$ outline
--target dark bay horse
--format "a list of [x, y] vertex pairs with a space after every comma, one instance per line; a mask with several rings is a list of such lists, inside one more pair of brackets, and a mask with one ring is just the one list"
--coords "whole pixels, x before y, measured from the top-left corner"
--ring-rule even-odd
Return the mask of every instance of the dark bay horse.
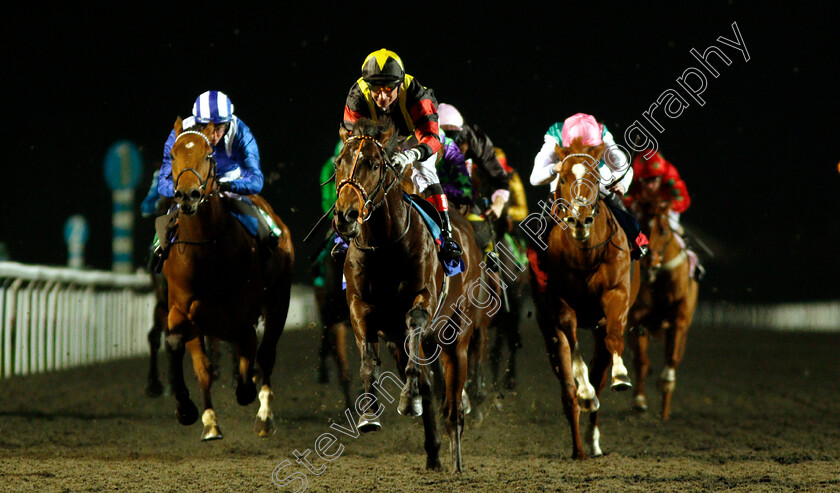
[[[436, 424], [429, 365], [439, 357], [443, 360], [446, 387], [442, 413], [449, 437], [453, 471], [462, 471], [461, 436], [465, 425], [461, 401], [467, 373], [468, 349], [477, 318], [471, 291], [479, 279], [480, 256], [471, 234], [471, 228], [460, 214], [450, 210], [454, 237], [464, 250], [465, 272], [447, 278], [438, 257], [438, 247], [424, 225], [421, 216], [404, 198], [400, 176], [388, 159], [394, 147], [394, 128], [388, 122], [376, 123], [363, 119], [356, 122], [352, 133], [342, 126], [340, 135], [345, 144], [336, 161], [337, 198], [333, 228], [351, 241], [344, 267], [352, 326], [361, 357], [360, 373], [368, 403], [367, 409], [377, 409], [377, 413], [363, 411], [358, 420], [358, 429], [364, 433], [381, 429], [378, 417], [384, 410], [376, 385], [382, 385], [379, 335], [394, 344], [400, 376], [404, 381], [397, 410], [402, 415], [423, 416], [428, 469], [438, 469], [440, 441]], [[383, 388], [380, 392], [388, 403], [394, 400]], [[431, 349], [423, 351], [424, 339]]]
[[[607, 370], [612, 366], [612, 390], [626, 390], [632, 387], [622, 357], [628, 311], [637, 293], [639, 284], [638, 265], [631, 260], [625, 234], [600, 196], [598, 164], [605, 150], [604, 145], [583, 146], [577, 138], [569, 148], [557, 147], [559, 182], [552, 205], [552, 216], [556, 223], [550, 233], [542, 263], [548, 280], [543, 290], [535, 280], [531, 282], [538, 318], [552, 369], [561, 383], [563, 408], [571, 429], [573, 458], [584, 459], [586, 455], [581, 443], [579, 417], [580, 411], [591, 412], [587, 437], [594, 456], [601, 455], [598, 421], [599, 396], [606, 382]], [[594, 327], [595, 349], [590, 372], [582, 358], [577, 339], [577, 327]]]
[[[165, 339], [170, 356], [170, 373], [177, 402], [176, 417], [181, 424], [190, 425], [198, 419], [198, 410], [191, 400], [184, 382], [182, 363], [185, 350], [189, 350], [204, 402], [202, 440], [222, 438], [210, 394], [211, 377], [210, 361], [205, 351], [205, 337], [210, 336], [230, 343], [235, 349], [238, 365], [236, 396], [240, 405], [247, 405], [259, 397], [260, 406], [255, 423], [255, 432], [260, 436], [269, 436], [274, 430], [270, 381], [276, 357], [276, 346], [284, 327], [289, 305], [294, 253], [288, 229], [260, 196], [249, 196], [254, 203], [269, 214], [281, 231], [278, 246], [269, 255], [261, 256], [257, 242], [228, 210], [219, 191], [209, 137], [213, 131], [213, 123], [202, 129], [183, 130], [179, 117], [175, 123], [176, 139], [171, 151], [175, 201], [179, 206], [176, 235], [162, 270], [168, 287], [168, 320]], [[264, 321], [264, 334], [257, 350], [256, 325], [261, 314]], [[256, 386], [258, 376], [262, 377], [261, 388]]]
[[666, 421], [670, 417], [671, 399], [675, 386], [677, 368], [683, 359], [688, 332], [697, 303], [698, 293], [698, 283], [690, 274], [690, 262], [684, 246], [680, 244], [670, 226], [668, 218], [669, 203], [658, 200], [647, 202], [638, 199], [634, 204], [642, 230], [649, 238], [650, 254], [641, 259], [642, 282], [638, 298], [630, 311], [629, 324], [629, 342], [634, 355], [634, 366], [637, 382], [635, 393], [635, 409], [642, 411], [647, 410], [647, 402], [644, 391], [645, 379], [650, 371], [650, 360], [648, 356], [649, 334], [656, 336], [664, 334], [665, 344], [665, 365], [659, 377], [658, 386], [662, 396], [661, 407], [661, 419]]

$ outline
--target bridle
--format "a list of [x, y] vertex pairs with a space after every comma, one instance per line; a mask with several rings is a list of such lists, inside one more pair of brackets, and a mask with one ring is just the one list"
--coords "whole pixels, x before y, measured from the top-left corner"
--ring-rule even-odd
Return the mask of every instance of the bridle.
[[[618, 229], [614, 223], [614, 217], [610, 223], [611, 233], [607, 239], [595, 245], [589, 246], [583, 243], [572, 236], [569, 231], [569, 227], [564, 228], [564, 232], [576, 247], [582, 250], [595, 250], [611, 242]], [[593, 220], [599, 216], [600, 212], [600, 202], [599, 191], [596, 187], [594, 201], [588, 199], [580, 195], [573, 198], [571, 204], [577, 207], [584, 207], [588, 206], [592, 208], [592, 214]], [[556, 190], [554, 199], [559, 202], [561, 208], [566, 215], [560, 221], [565, 222], [569, 209], [562, 199], [561, 192], [562, 186], [558, 186]], [[583, 153], [570, 153], [560, 163], [561, 168], [568, 159], [574, 157], [582, 157], [593, 161], [595, 158], [589, 154]], [[585, 163], [578, 163], [584, 166], [589, 166]]]
[[[184, 173], [189, 172], [195, 175], [199, 182], [199, 188], [200, 196], [197, 206], [204, 202], [207, 196], [215, 192], [214, 190], [208, 192], [208, 185], [213, 182], [216, 176], [216, 163], [212, 155], [206, 156], [210, 161], [210, 168], [206, 177], [203, 177], [195, 168], [189, 167], [182, 169], [174, 179], [174, 188], [177, 189], [180, 178]], [[173, 146], [184, 136], [190, 134], [198, 135], [204, 139], [210, 149], [213, 150], [209, 138], [199, 131], [191, 130], [181, 132], [176, 138]]]
[[[399, 174], [388, 157], [382, 144], [373, 137], [366, 135], [348, 137], [344, 142], [345, 146], [354, 141], [361, 141], [355, 152], [354, 158], [352, 163], [350, 175], [336, 185], [336, 196], [339, 197], [344, 186], [351, 188], [358, 196], [360, 208], [360, 214], [357, 220], [361, 225], [368, 220], [373, 212], [383, 204], [388, 193], [395, 184], [399, 182]], [[377, 184], [369, 194], [364, 187], [356, 178], [356, 172], [362, 148], [365, 142], [371, 142], [375, 144], [384, 162], [384, 168], [380, 170]], [[386, 173], [388, 169], [394, 172], [395, 178], [385, 186]], [[375, 164], [372, 170], [377, 171], [381, 165]], [[377, 194], [381, 196], [375, 201]]]

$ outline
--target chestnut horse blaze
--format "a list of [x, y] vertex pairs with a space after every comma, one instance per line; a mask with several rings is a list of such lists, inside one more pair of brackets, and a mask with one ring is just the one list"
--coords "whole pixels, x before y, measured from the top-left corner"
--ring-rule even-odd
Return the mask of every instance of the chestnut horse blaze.
[[[189, 350], [204, 402], [202, 440], [222, 438], [210, 396], [210, 361], [203, 346], [206, 335], [230, 342], [235, 349], [238, 365], [236, 396], [242, 406], [260, 398], [254, 431], [260, 436], [269, 436], [274, 430], [270, 378], [275, 363], [277, 342], [284, 328], [289, 304], [294, 253], [288, 229], [260, 196], [249, 196], [260, 208], [268, 213], [281, 231], [278, 247], [269, 255], [261, 256], [257, 242], [227, 209], [218, 190], [209, 136], [213, 133], [213, 123], [200, 130], [184, 130], [179, 117], [175, 123], [176, 139], [171, 152], [175, 199], [179, 206], [177, 231], [163, 268], [168, 288], [168, 322], [166, 332], [167, 349], [170, 353], [170, 373], [177, 402], [176, 417], [181, 424], [188, 425], [197, 421], [198, 413], [185, 385], [182, 364], [185, 348]], [[264, 334], [258, 349], [256, 327], [260, 314], [264, 319]], [[258, 376], [262, 377], [261, 388], [256, 386]], [[259, 366], [259, 373], [255, 368], [255, 359]]]
[[637, 381], [634, 407], [640, 411], [647, 411], [647, 402], [644, 391], [645, 379], [650, 371], [650, 361], [648, 355], [649, 333], [655, 335], [661, 335], [664, 329], [665, 347], [665, 365], [659, 377], [658, 387], [662, 395], [661, 408], [661, 419], [666, 420], [670, 417], [671, 401], [676, 382], [676, 370], [683, 359], [688, 332], [697, 303], [698, 293], [698, 282], [690, 276], [690, 262], [685, 248], [681, 246], [670, 226], [668, 219], [669, 203], [657, 200], [650, 203], [636, 202], [642, 230], [649, 236], [650, 254], [642, 260], [642, 283], [639, 295], [630, 312], [630, 343], [634, 356], [634, 365]]
[[[378, 400], [376, 384], [381, 373], [379, 335], [394, 345], [398, 369], [404, 382], [397, 410], [402, 415], [422, 416], [425, 434], [426, 466], [431, 469], [440, 468], [438, 434], [428, 365], [440, 357], [445, 371], [445, 393], [442, 413], [449, 437], [453, 471], [462, 471], [461, 438], [464, 426], [462, 399], [468, 367], [468, 349], [477, 319], [477, 306], [467, 298], [480, 279], [479, 270], [480, 258], [468, 222], [455, 211], [451, 211], [454, 237], [463, 248], [466, 271], [448, 278], [438, 258], [438, 247], [424, 225], [421, 216], [404, 198], [399, 175], [387, 159], [394, 147], [394, 126], [362, 119], [356, 122], [352, 134], [342, 127], [340, 135], [345, 144], [336, 161], [337, 199], [333, 226], [343, 236], [351, 239], [344, 267], [351, 321], [361, 358], [360, 374], [371, 411], [360, 416], [357, 426], [362, 433], [381, 429], [378, 417], [385, 410]], [[390, 402], [394, 400], [383, 388], [381, 394]], [[423, 349], [424, 338], [430, 349], [427, 357]]]
[[[586, 455], [581, 444], [579, 417], [581, 411], [591, 412], [588, 439], [593, 455], [601, 455], [598, 425], [599, 396], [606, 381], [607, 370], [612, 366], [612, 390], [626, 390], [632, 387], [622, 357], [628, 312], [638, 290], [639, 279], [637, 263], [632, 262], [625, 234], [606, 205], [599, 197], [599, 179], [598, 164], [605, 150], [604, 145], [584, 146], [577, 138], [568, 148], [556, 147], [560, 161], [555, 167], [559, 174], [559, 184], [555, 193], [552, 208], [555, 224], [548, 239], [546, 252], [542, 257], [547, 280], [544, 290], [536, 281], [532, 281], [538, 320], [553, 371], [561, 383], [563, 408], [571, 429], [573, 458], [584, 459]], [[591, 375], [582, 358], [577, 339], [578, 326], [594, 328], [595, 347]]]

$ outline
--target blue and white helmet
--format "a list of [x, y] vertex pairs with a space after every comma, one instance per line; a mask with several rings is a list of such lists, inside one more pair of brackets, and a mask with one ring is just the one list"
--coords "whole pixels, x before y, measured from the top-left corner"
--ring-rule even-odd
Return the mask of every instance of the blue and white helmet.
[[220, 91], [211, 90], [203, 93], [197, 98], [194, 104], [192, 112], [197, 122], [205, 124], [211, 122], [215, 124], [230, 122], [233, 117], [234, 107], [227, 95]]

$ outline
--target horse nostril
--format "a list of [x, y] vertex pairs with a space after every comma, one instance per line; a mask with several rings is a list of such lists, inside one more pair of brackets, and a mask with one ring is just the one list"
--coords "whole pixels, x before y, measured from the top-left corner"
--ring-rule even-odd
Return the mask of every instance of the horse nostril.
[[584, 224], [588, 226], [592, 224], [594, 220], [595, 219], [591, 216], [589, 216], [584, 219]]
[[566, 217], [563, 219], [567, 224], [572, 225], [575, 223], [576, 219], [573, 217]]
[[199, 190], [195, 189], [190, 192], [190, 197], [191, 199], [196, 200], [200, 199], [201, 195], [201, 193]]
[[174, 195], [174, 199], [177, 200], [181, 200], [183, 197], [183, 193], [180, 191], [175, 191]]
[[345, 218], [350, 222], [357, 220], [359, 216], [359, 212], [355, 209], [351, 209], [345, 213]]

